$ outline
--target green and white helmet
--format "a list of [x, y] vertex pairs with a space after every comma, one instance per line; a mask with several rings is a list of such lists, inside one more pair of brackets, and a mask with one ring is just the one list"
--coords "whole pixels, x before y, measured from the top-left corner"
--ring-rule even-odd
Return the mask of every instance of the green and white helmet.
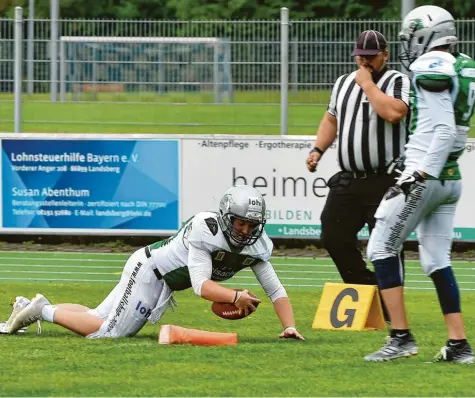
[[[219, 204], [218, 221], [223, 232], [234, 246], [240, 247], [252, 245], [259, 239], [263, 232], [266, 221], [265, 217], [266, 211], [265, 201], [261, 193], [256, 189], [250, 186], [244, 185], [240, 185], [231, 188], [226, 191]], [[254, 226], [252, 230], [249, 234], [244, 234], [236, 230], [233, 225], [236, 218], [250, 223]]]
[[437, 6], [428, 5], [418, 7], [409, 12], [403, 20], [401, 31], [399, 33], [399, 40], [401, 41], [404, 51], [398, 56], [404, 67], [408, 70], [410, 65], [419, 57], [435, 47], [456, 44], [457, 40], [454, 17], [446, 10]]

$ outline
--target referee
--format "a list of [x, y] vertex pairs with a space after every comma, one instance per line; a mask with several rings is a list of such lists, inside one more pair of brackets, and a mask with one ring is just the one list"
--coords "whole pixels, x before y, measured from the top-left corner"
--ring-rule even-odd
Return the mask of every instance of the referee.
[[352, 54], [356, 58], [357, 70], [339, 77], [334, 84], [328, 109], [319, 127], [314, 148], [307, 157], [307, 166], [309, 171], [314, 172], [320, 159], [338, 136], [338, 159], [340, 171], [330, 178], [327, 184], [330, 190], [321, 217], [323, 246], [329, 253], [345, 283], [378, 285], [375, 274], [367, 268], [366, 264], [358, 247], [357, 234], [366, 223], [371, 231], [375, 224], [375, 212], [386, 191], [393, 184], [394, 178], [391, 171], [397, 158], [402, 155], [406, 139], [405, 119], [408, 112], [410, 81], [407, 76], [397, 71], [389, 69], [386, 64], [388, 57], [387, 41], [381, 33], [373, 30], [368, 30], [361, 33]]

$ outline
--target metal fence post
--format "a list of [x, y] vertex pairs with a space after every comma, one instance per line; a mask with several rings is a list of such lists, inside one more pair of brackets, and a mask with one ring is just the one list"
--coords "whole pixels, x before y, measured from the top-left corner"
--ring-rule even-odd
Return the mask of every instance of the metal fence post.
[[22, 7], [15, 7], [15, 18], [14, 41], [14, 133], [21, 133], [21, 121], [22, 89], [22, 41], [23, 37], [22, 18]]
[[297, 93], [298, 91], [298, 42], [293, 40], [292, 45], [292, 66], [291, 73], [292, 79], [291, 77], [292, 92]]
[[281, 61], [281, 119], [281, 135], [288, 135], [288, 96], [289, 52], [289, 9], [284, 7], [281, 10]]
[[35, 11], [34, 7], [35, 3], [35, 0], [29, 0], [28, 19], [28, 29], [27, 52], [27, 94], [29, 95], [33, 94], [34, 88], [34, 23]]
[[415, 7], [415, 1], [413, 0], [401, 0], [401, 19], [403, 20], [406, 15]]
[[58, 39], [59, 9], [59, 0], [51, 0], [50, 5], [50, 20], [51, 25], [50, 32], [50, 58], [51, 62], [50, 69], [50, 87], [51, 101], [56, 103], [57, 99], [58, 68], [57, 57], [58, 59], [57, 43]]

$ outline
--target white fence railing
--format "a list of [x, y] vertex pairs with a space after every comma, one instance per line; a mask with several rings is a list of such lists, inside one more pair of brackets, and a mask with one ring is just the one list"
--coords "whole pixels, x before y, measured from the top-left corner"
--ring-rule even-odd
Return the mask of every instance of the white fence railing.
[[[360, 32], [369, 28], [381, 31], [389, 39], [391, 68], [400, 69], [397, 57], [400, 48], [397, 36], [401, 21], [332, 21], [322, 20], [304, 21], [292, 20], [287, 9], [282, 9], [281, 20], [265, 21], [184, 21], [22, 19], [22, 8], [16, 7], [16, 19], [0, 19], [0, 99], [5, 105], [0, 112], [0, 130], [56, 131], [136, 132], [179, 132], [175, 128], [204, 133], [234, 132], [312, 134], [327, 103], [332, 84], [338, 76], [355, 68], [351, 51]], [[73, 37], [136, 38], [189, 38], [181, 44], [154, 46], [137, 43], [134, 47], [116, 44], [75, 47], [66, 55], [66, 67], [61, 77], [59, 61], [61, 48], [59, 44], [63, 36]], [[459, 51], [475, 56], [475, 20], [457, 20]], [[191, 38], [215, 38], [223, 43], [222, 51], [210, 51], [205, 43], [191, 43]], [[156, 116], [148, 118], [135, 111], [145, 105]], [[225, 98], [226, 112], [209, 109], [223, 105], [215, 98]], [[57, 101], [70, 103], [62, 108], [55, 106]], [[64, 87], [65, 95], [59, 97], [60, 87]], [[227, 96], [216, 96], [221, 91], [226, 92]]]

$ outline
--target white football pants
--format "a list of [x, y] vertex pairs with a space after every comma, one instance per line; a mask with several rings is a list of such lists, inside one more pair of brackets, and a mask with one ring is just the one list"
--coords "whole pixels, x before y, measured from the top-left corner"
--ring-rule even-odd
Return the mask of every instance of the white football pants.
[[461, 180], [427, 180], [419, 186], [406, 198], [402, 193], [389, 199], [384, 198], [377, 210], [375, 215], [376, 225], [371, 234], [367, 249], [367, 257], [372, 261], [386, 258], [398, 255], [404, 242], [412, 232], [416, 230], [419, 246], [420, 260], [423, 269], [427, 276], [439, 269], [452, 265], [450, 256], [452, 243], [453, 226], [457, 202], [461, 193]]
[[[100, 329], [96, 332], [87, 336], [87, 338], [104, 338], [108, 337], [113, 338], [135, 335], [144, 325], [151, 314], [153, 309], [157, 306], [162, 291], [169, 289], [163, 280], [158, 280], [153, 271], [152, 261], [146, 257], [144, 248], [141, 248], [131, 255], [127, 261], [122, 273], [120, 281], [111, 292], [97, 308], [90, 310], [90, 313], [100, 317], [104, 322]], [[165, 304], [163, 311], [167, 308]]]

